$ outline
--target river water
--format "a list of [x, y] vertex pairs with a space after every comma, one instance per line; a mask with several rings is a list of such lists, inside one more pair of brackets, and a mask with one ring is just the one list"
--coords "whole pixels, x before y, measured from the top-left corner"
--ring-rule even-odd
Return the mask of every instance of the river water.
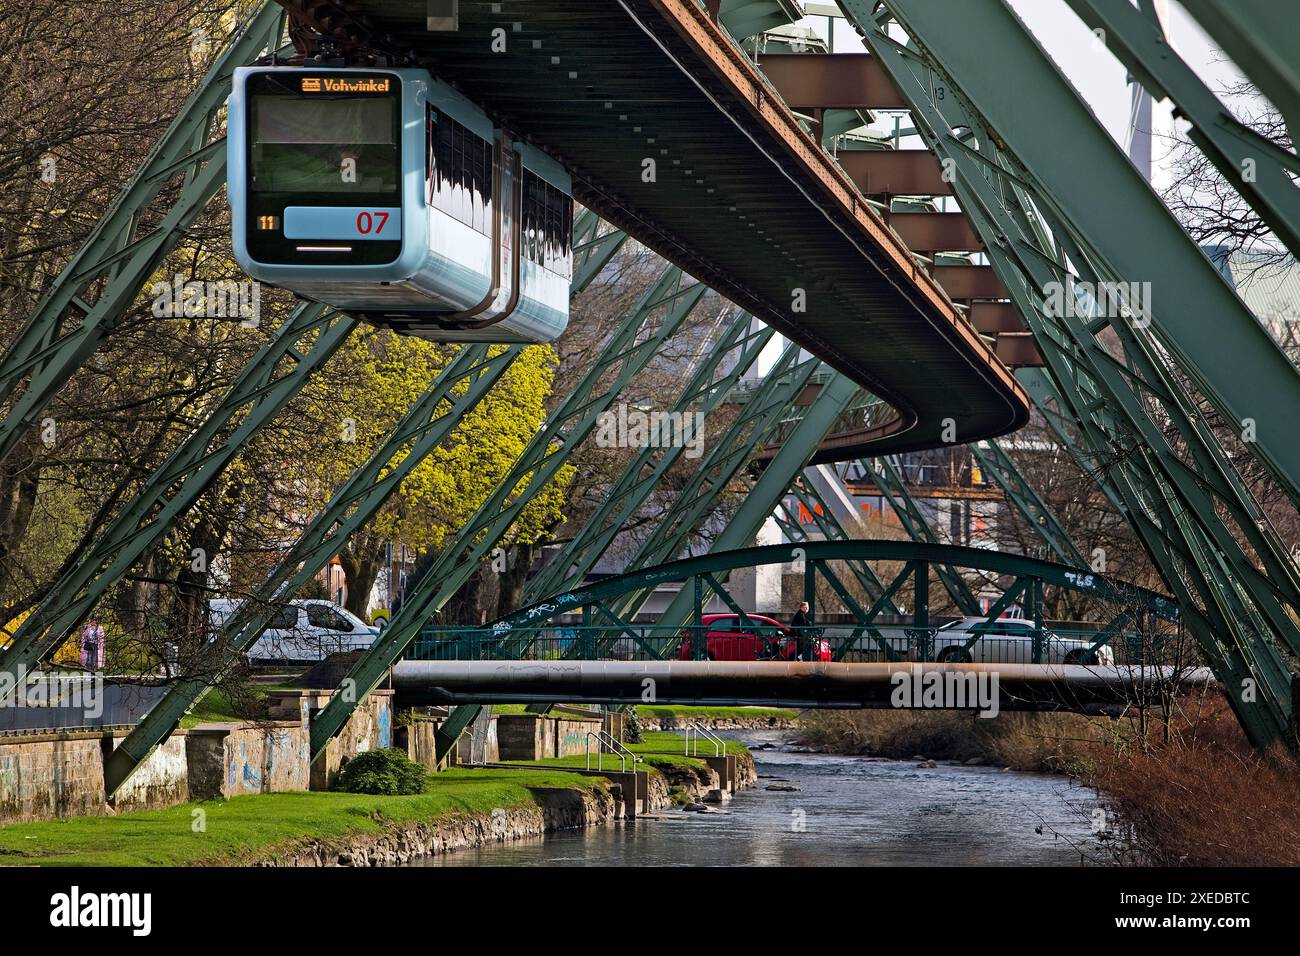
[[[740, 792], [719, 814], [667, 813], [665, 819], [640, 819], [636, 823], [555, 833], [542, 838], [444, 854], [415, 864], [429, 866], [488, 865], [504, 866], [693, 865], [736, 866], [1076, 865], [1096, 855], [1090, 826], [1095, 795], [1064, 777], [943, 764], [933, 768], [917, 768], [916, 762], [798, 753], [787, 748], [779, 731], [727, 731], [752, 748], [767, 743], [776, 749], [754, 749], [758, 787]], [[780, 792], [763, 789], [770, 784], [798, 786], [799, 792]]]

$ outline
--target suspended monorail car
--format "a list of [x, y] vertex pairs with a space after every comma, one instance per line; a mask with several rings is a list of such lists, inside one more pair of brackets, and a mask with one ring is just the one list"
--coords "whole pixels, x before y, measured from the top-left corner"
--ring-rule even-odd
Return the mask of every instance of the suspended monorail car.
[[567, 325], [572, 261], [571, 177], [555, 160], [496, 126], [473, 102], [421, 69], [250, 67], [236, 70], [228, 113], [228, 185], [235, 259], [251, 277], [346, 311], [365, 321], [437, 341], [542, 342], [555, 339]]

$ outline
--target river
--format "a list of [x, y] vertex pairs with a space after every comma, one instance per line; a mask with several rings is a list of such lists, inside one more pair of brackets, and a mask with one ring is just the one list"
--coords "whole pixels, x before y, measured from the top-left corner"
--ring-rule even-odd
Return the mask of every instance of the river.
[[[1090, 821], [1095, 796], [1066, 777], [944, 764], [919, 769], [914, 761], [895, 761], [794, 752], [784, 745], [782, 732], [727, 731], [752, 748], [767, 743], [775, 749], [754, 749], [758, 787], [740, 792], [719, 814], [669, 813], [666, 819], [643, 819], [631, 824], [554, 833], [543, 838], [449, 853], [419, 861], [423, 866], [542, 866], [699, 865], [736, 866], [1079, 865], [1082, 854], [1095, 857]], [[763, 789], [770, 784], [798, 786], [799, 792], [780, 792]]]

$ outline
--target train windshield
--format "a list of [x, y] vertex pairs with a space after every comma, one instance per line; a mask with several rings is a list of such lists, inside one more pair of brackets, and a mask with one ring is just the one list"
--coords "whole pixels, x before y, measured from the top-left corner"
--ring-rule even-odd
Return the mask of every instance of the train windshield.
[[252, 97], [250, 188], [257, 193], [322, 194], [339, 197], [350, 194], [396, 194], [400, 180], [400, 154], [397, 119], [398, 97], [390, 95], [295, 95], [297, 91], [269, 88]]

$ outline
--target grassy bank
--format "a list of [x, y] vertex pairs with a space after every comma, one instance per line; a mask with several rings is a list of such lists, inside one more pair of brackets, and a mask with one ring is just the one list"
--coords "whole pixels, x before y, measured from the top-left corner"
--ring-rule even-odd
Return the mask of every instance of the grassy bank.
[[[506, 809], [534, 804], [534, 789], [593, 789], [605, 786], [604, 780], [549, 770], [522, 770], [501, 771], [454, 769], [431, 776], [426, 793], [409, 796], [375, 796], [329, 792], [308, 792], [253, 795], [107, 817], [83, 817], [0, 827], [0, 863], [12, 865], [184, 866], [219, 863], [244, 863], [307, 839], [327, 840], [356, 834], [375, 833], [393, 825], [415, 822], [433, 823], [467, 814], [486, 814], [499, 807]], [[201, 819], [206, 830], [196, 831], [196, 822]]]
[[941, 760], [981, 760], [993, 766], [1068, 773], [1097, 790], [1107, 811], [1108, 863], [1153, 865], [1300, 865], [1300, 824], [1293, 811], [1300, 799], [1300, 759], [1280, 749], [1264, 755], [1250, 747], [1226, 701], [1216, 696], [1184, 698], [1169, 727], [1071, 714], [1003, 714], [988, 720], [951, 712], [912, 713], [899, 711], [816, 712], [802, 718], [799, 736], [803, 743], [831, 753], [866, 754], [903, 759], [919, 756]]
[[[648, 731], [643, 734], [643, 742], [639, 744], [627, 744], [627, 749], [642, 759], [638, 764], [639, 769], [661, 770], [677, 767], [707, 773], [708, 767], [704, 760], [685, 754], [685, 738], [680, 734], [669, 731]], [[584, 753], [564, 757], [522, 761], [506, 761], [510, 763], [538, 766], [568, 767], [586, 769], [589, 760]], [[724, 738], [725, 752], [733, 754], [749, 753], [742, 744]], [[620, 770], [619, 757], [607, 753], [603, 758], [603, 766], [607, 769]], [[701, 740], [698, 754], [712, 756], [715, 750], [710, 742]], [[596, 758], [593, 752], [591, 759], [591, 767], [596, 767]]]
[[773, 721], [788, 722], [798, 719], [798, 711], [786, 708], [747, 707], [649, 705], [638, 705], [637, 710], [639, 717], [657, 720], [668, 717], [681, 721], [700, 720]]

